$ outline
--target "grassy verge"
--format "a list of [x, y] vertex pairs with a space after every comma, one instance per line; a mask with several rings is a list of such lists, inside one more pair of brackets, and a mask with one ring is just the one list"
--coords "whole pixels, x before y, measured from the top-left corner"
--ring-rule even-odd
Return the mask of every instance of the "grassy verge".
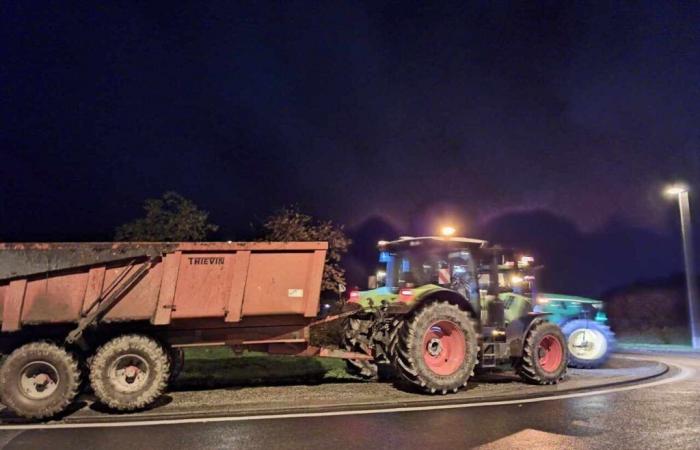
[[293, 384], [316, 384], [322, 382], [349, 382], [358, 380], [345, 372], [345, 364], [342, 360], [327, 358], [308, 358], [285, 356], [276, 356], [253, 352], [245, 352], [238, 356], [227, 347], [185, 349], [185, 365], [183, 371], [174, 384], [174, 389], [198, 389], [240, 386]]
[[616, 331], [616, 336], [618, 343], [632, 345], [666, 345], [683, 346], [690, 345], [690, 335], [689, 330], [685, 327], [655, 327], [642, 330], [636, 330]]

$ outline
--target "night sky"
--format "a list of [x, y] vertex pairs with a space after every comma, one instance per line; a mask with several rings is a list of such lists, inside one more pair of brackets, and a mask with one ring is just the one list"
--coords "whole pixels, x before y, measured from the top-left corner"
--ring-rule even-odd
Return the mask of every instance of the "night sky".
[[314, 215], [346, 224], [357, 244], [347, 265], [358, 278], [376, 240], [403, 234], [430, 234], [442, 220], [457, 224], [461, 233], [526, 247], [545, 260], [551, 288], [590, 295], [636, 279], [663, 276], [681, 270], [677, 209], [659, 194], [666, 182], [682, 179], [691, 185], [697, 225], [700, 211], [700, 2], [534, 2], [539, 6], [504, 2], [326, 2], [194, 2], [189, 6], [153, 1], [108, 5], [96, 1], [80, 7], [61, 2], [1, 2], [0, 12], [0, 240], [111, 240], [115, 226], [139, 216], [142, 200], [172, 189], [197, 202], [220, 227], [217, 239], [250, 239], [255, 225], [274, 210], [291, 203]]

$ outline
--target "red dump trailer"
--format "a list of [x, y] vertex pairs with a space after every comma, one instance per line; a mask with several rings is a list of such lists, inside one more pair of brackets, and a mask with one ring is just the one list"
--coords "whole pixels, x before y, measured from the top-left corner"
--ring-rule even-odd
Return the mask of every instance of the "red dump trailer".
[[182, 346], [227, 345], [237, 349], [252, 349], [273, 353], [370, 359], [368, 355], [315, 347], [309, 344], [310, 327], [317, 323], [320, 289], [327, 247], [325, 242], [212, 243], [30, 243], [0, 244], [0, 353], [8, 355], [0, 371], [0, 395], [4, 404], [20, 415], [33, 418], [50, 417], [64, 410], [79, 392], [82, 376], [89, 377], [90, 384], [101, 402], [117, 410], [133, 410], [147, 406], [160, 396], [182, 362]]

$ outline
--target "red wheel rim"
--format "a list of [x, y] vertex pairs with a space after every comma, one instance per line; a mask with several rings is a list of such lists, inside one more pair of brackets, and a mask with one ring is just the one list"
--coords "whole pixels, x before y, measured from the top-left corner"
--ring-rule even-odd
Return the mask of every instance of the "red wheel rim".
[[563, 359], [563, 348], [558, 338], [553, 335], [546, 335], [541, 340], [537, 348], [539, 364], [542, 369], [547, 372], [555, 372], [561, 364]]
[[464, 362], [467, 346], [462, 330], [455, 323], [445, 320], [433, 323], [426, 332], [423, 339], [423, 356], [425, 364], [430, 370], [439, 375], [446, 376], [455, 373]]

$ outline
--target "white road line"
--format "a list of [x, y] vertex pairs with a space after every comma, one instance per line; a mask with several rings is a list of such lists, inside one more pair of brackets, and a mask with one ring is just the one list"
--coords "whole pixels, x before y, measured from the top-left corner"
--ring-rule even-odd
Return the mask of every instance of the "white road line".
[[652, 387], [684, 380], [688, 378], [695, 373], [693, 369], [677, 365], [675, 366], [681, 370], [671, 377], [646, 383], [582, 392], [532, 398], [462, 404], [456, 404], [391, 408], [341, 411], [279, 414], [245, 416], [233, 417], [195, 418], [172, 419], [98, 423], [87, 423], [69, 424], [65, 423], [49, 424], [0, 425], [0, 430], [40, 430], [63, 429], [131, 427], [191, 424], [251, 421], [260, 420], [343, 416], [440, 410], [474, 408], [475, 407], [509, 405], [541, 402], [614, 393]]

